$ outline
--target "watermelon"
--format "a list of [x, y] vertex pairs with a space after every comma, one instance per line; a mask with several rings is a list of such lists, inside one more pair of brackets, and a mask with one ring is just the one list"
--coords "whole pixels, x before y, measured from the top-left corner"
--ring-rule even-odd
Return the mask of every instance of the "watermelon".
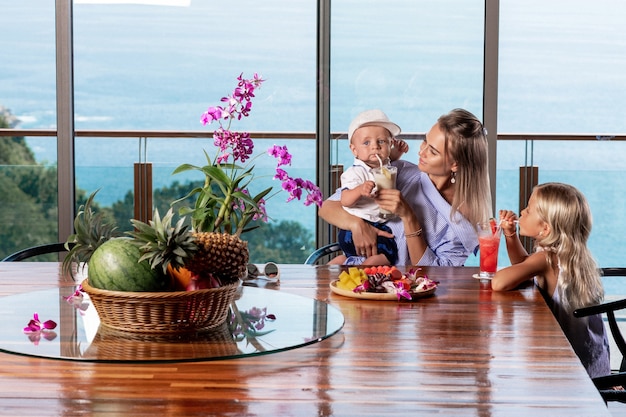
[[147, 261], [137, 262], [141, 256], [140, 249], [127, 238], [114, 238], [104, 243], [93, 252], [88, 264], [88, 276], [90, 285], [96, 288], [115, 291], [163, 291], [168, 289], [169, 280], [160, 268], [152, 269]]

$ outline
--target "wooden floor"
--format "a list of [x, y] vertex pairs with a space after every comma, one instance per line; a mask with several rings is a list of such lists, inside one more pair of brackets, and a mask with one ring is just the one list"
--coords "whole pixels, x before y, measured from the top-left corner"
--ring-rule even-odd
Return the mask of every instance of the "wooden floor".
[[[537, 290], [531, 287], [507, 293], [494, 293], [472, 278], [475, 268], [427, 268], [427, 275], [441, 283], [433, 297], [407, 303], [355, 300], [330, 293], [328, 283], [339, 275], [340, 267], [316, 267], [301, 265], [281, 265], [281, 283], [273, 289], [327, 301], [341, 310], [345, 317], [345, 327], [337, 334], [319, 343], [280, 353], [222, 361], [161, 364], [118, 364], [86, 363], [36, 358], [0, 353], [0, 416], [212, 416], [416, 416], [429, 415], [452, 416], [611, 416]], [[0, 296], [73, 283], [58, 275], [58, 265], [54, 263], [0, 263]]]

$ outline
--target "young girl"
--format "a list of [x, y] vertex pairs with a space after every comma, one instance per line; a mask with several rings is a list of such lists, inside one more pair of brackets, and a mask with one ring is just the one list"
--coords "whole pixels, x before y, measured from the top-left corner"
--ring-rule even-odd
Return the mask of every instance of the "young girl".
[[558, 183], [546, 183], [535, 187], [526, 207], [519, 217], [519, 234], [535, 239], [536, 252], [530, 255], [525, 250], [516, 234], [515, 215], [512, 211], [499, 211], [508, 254], [512, 265], [497, 272], [492, 281], [492, 290], [497, 291], [512, 290], [524, 282], [533, 278], [591, 378], [610, 374], [609, 350], [607, 337], [601, 315], [578, 318], [573, 317], [573, 310], [600, 303], [605, 295], [597, 266], [586, 244], [591, 230], [592, 216], [586, 199], [574, 186]]

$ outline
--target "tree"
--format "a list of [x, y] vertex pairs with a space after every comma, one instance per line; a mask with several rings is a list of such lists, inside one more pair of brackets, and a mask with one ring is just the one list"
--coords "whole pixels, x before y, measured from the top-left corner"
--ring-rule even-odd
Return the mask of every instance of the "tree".
[[[33, 153], [23, 137], [0, 137], [0, 224], [5, 225], [0, 231], [0, 258], [27, 247], [57, 241], [58, 219], [57, 184], [57, 167], [37, 163]], [[243, 239], [248, 241], [251, 263], [275, 262], [280, 263], [303, 263], [314, 246], [312, 234], [299, 223], [291, 220], [271, 223], [256, 222], [255, 229], [242, 235]], [[120, 231], [129, 231], [132, 227], [130, 220], [134, 215], [134, 202], [133, 193], [130, 189], [122, 200], [113, 203], [111, 207], [101, 207], [95, 202], [92, 207], [95, 211], [103, 211], [106, 218], [115, 223]], [[182, 183], [175, 181], [169, 186], [154, 190], [153, 204], [163, 216], [172, 206], [172, 202], [188, 194], [190, 190], [203, 185], [202, 181]], [[6, 128], [13, 127], [16, 123], [15, 118], [5, 109], [0, 106], [0, 127]], [[76, 196], [78, 207], [85, 204], [87, 197], [85, 190], [77, 189]], [[180, 201], [172, 207], [177, 215], [180, 206], [193, 206], [194, 201]]]
[[[257, 228], [242, 235], [242, 239], [248, 241], [251, 263], [263, 263], [271, 261], [278, 263], [302, 263], [315, 246], [312, 234], [303, 227], [300, 223], [292, 221], [283, 221], [278, 223], [268, 223], [258, 222], [254, 224]], [[178, 209], [182, 206], [193, 206], [193, 199], [179, 202], [172, 206], [172, 202], [186, 195], [192, 189], [203, 185], [203, 181], [181, 183], [175, 180], [170, 186], [154, 190], [153, 197], [153, 204], [162, 216], [172, 207], [176, 215], [173, 222], [177, 222]], [[121, 231], [130, 231], [132, 227], [130, 221], [134, 214], [134, 200], [132, 191], [128, 191], [123, 200], [115, 202], [111, 207], [103, 210], [110, 210], [112, 216]]]
[[[57, 241], [57, 195], [56, 166], [48, 167], [36, 163], [34, 155], [23, 137], [0, 137], [0, 205], [2, 209], [0, 213], [0, 222], [4, 227], [0, 228], [0, 259], [18, 250], [39, 244]], [[16, 120], [7, 109], [0, 107], [0, 127], [9, 128], [15, 126]]]
[[305, 229], [301, 223], [293, 221], [282, 221], [275, 224], [271, 223], [263, 224], [258, 228], [248, 233], [242, 234], [242, 239], [247, 240], [250, 254], [251, 263], [264, 263], [269, 261], [279, 263], [303, 263], [309, 254], [315, 246], [312, 233]]

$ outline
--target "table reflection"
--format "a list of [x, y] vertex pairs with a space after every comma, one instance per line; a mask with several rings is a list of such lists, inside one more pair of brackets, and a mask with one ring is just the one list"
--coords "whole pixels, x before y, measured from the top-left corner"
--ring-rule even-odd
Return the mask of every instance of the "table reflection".
[[[0, 298], [0, 350], [11, 353], [40, 357], [71, 360], [106, 362], [152, 362], [214, 360], [272, 353], [296, 348], [320, 341], [338, 332], [343, 327], [344, 317], [339, 310], [321, 301], [300, 296], [267, 289], [241, 286], [237, 299], [232, 303], [228, 321], [222, 325], [209, 331], [172, 335], [122, 332], [101, 326], [96, 312], [87, 297], [81, 302], [70, 303], [66, 300], [75, 292], [73, 286], [21, 294]], [[53, 330], [34, 334], [24, 334], [23, 329], [36, 311], [42, 321], [53, 320], [59, 325]]]

